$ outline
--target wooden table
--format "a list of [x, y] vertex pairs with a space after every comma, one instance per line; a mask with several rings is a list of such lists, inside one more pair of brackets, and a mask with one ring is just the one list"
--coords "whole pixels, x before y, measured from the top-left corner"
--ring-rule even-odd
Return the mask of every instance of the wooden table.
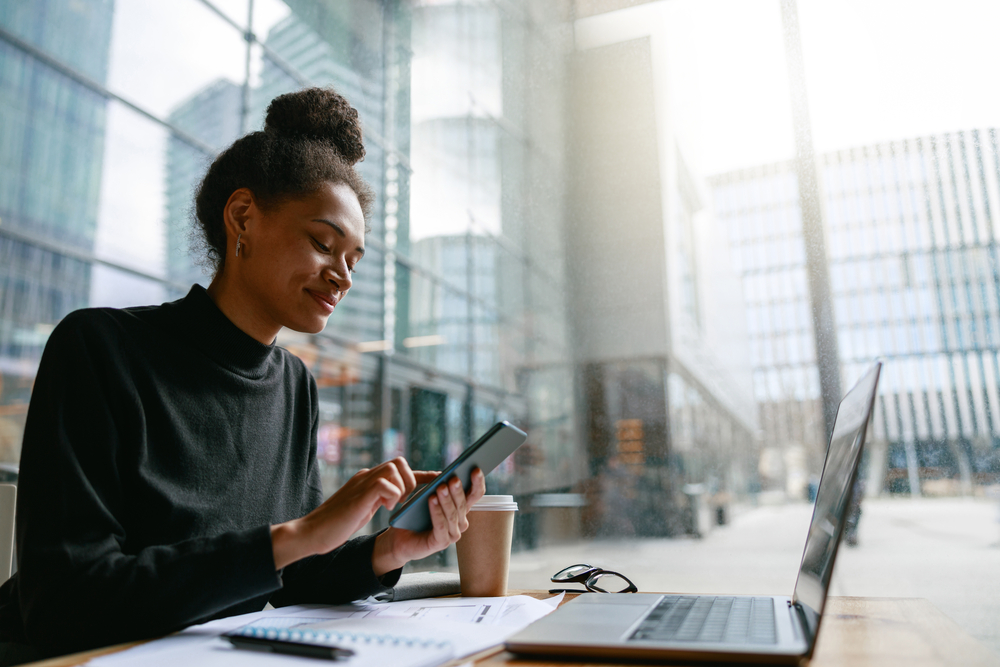
[[[921, 598], [886, 598], [830, 597], [820, 630], [817, 648], [808, 667], [935, 667], [949, 665], [965, 667], [1000, 666], [1000, 658], [974, 639], [926, 600]], [[498, 647], [467, 659], [455, 661], [447, 665], [461, 665], [473, 661], [477, 667], [571, 667], [575, 665], [593, 665], [597, 667], [607, 667], [615, 663], [601, 662], [588, 663], [562, 661], [520, 659]], [[79, 665], [96, 656], [123, 650], [142, 642], [137, 642], [33, 663], [31, 667], [68, 667]], [[509, 594], [524, 594], [539, 598], [550, 597], [544, 591], [512, 590]]]

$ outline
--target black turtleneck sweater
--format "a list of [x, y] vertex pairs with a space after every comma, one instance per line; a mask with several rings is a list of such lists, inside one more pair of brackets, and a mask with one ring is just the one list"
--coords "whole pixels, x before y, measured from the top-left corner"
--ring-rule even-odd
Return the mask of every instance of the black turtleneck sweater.
[[[330, 554], [304, 559], [276, 573], [269, 525], [305, 515], [322, 501], [316, 458], [318, 406], [316, 385], [301, 361], [282, 348], [260, 344], [229, 321], [200, 286], [195, 286], [184, 299], [154, 307], [80, 310], [68, 315], [53, 331], [42, 358], [29, 406], [20, 467], [17, 514], [18, 571], [0, 590], [0, 641], [28, 644], [45, 657], [163, 634], [211, 618], [260, 610], [268, 600], [275, 605], [347, 602], [385, 589], [371, 570], [372, 536], [355, 539]], [[399, 573], [382, 580], [392, 586]]]

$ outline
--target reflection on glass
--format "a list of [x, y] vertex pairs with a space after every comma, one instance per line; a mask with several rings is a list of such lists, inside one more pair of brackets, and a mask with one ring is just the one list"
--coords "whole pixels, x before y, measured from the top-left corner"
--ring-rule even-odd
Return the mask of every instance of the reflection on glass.
[[[281, 337], [316, 377], [320, 394], [319, 461], [327, 494], [358, 469], [399, 455], [425, 466], [443, 466], [498, 419], [508, 418], [530, 434], [527, 443], [487, 479], [491, 491], [519, 496], [515, 550], [583, 540], [706, 535], [757, 503], [806, 501], [825, 451], [816, 345], [791, 139], [780, 23], [773, 1], [644, 3], [616, 13], [550, 2], [242, 0], [42, 0], [0, 3], [0, 462], [15, 466], [34, 373], [49, 332], [69, 311], [86, 306], [124, 306], [176, 298], [192, 281], [209, 281], [188, 251], [193, 189], [216, 152], [246, 131], [258, 130], [272, 97], [309, 85], [333, 85], [358, 107], [368, 151], [360, 169], [377, 193], [366, 250], [351, 290], [320, 335]], [[860, 28], [820, 3], [800, 2], [812, 97], [819, 171], [825, 208], [832, 295], [835, 326], [843, 378], [859, 376], [875, 354], [888, 357], [872, 421], [868, 493], [986, 497], [1000, 480], [1000, 287], [996, 246], [1000, 205], [1000, 116], [975, 68], [992, 59], [963, 57], [961, 48], [935, 52], [935, 67], [966, 83], [939, 98], [984, 95], [960, 107], [982, 114], [925, 123], [930, 105], [914, 104], [892, 116], [892, 133], [876, 117], [893, 104], [869, 89], [854, 108], [858, 90], [837, 87], [878, 76], [902, 90], [941, 91], [930, 70], [909, 67], [948, 40], [912, 45], [920, 30], [888, 30], [850, 55], [831, 47], [827, 20], [853, 35]], [[951, 25], [986, 54], [997, 47], [980, 29], [996, 22], [990, 3], [973, 3], [928, 15], [915, 6], [892, 17], [925, 26]], [[871, 123], [830, 122], [832, 110], [868, 109]], [[875, 43], [898, 45], [898, 61], [858, 57]], [[67, 69], [88, 76], [89, 87], [67, 75]], [[920, 86], [905, 83], [919, 69]]]
[[107, 84], [111, 90], [150, 113], [162, 118], [220, 78], [241, 84], [245, 77], [245, 43], [240, 33], [229, 23], [198, 0], [179, 0], [169, 3], [152, 3], [145, 0], [116, 0], [113, 5], [113, 23]]
[[242, 134], [244, 87], [224, 77], [216, 80], [171, 110], [167, 120], [196, 137], [205, 146], [196, 146], [172, 133], [167, 140], [165, 172], [167, 267], [167, 275], [171, 281], [183, 284], [198, 282], [206, 286], [209, 281], [202, 269], [195, 264], [191, 246], [191, 210], [196, 188], [214, 156], [207, 149], [218, 153]]

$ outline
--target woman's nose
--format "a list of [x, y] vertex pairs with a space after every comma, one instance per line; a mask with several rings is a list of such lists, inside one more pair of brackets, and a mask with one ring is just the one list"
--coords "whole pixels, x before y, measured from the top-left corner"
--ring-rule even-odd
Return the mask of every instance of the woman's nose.
[[343, 292], [347, 292], [352, 285], [352, 280], [350, 271], [343, 261], [337, 265], [333, 265], [328, 269], [326, 277], [329, 283], [337, 287], [338, 291]]

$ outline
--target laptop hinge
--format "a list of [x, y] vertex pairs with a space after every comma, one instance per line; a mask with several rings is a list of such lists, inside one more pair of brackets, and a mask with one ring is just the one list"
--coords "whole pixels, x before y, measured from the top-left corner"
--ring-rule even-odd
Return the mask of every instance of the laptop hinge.
[[806, 642], [808, 649], [806, 657], [811, 657], [815, 643], [816, 636], [818, 628], [819, 616], [816, 612], [799, 602], [791, 600], [787, 603], [793, 618], [793, 626], [796, 630]]

